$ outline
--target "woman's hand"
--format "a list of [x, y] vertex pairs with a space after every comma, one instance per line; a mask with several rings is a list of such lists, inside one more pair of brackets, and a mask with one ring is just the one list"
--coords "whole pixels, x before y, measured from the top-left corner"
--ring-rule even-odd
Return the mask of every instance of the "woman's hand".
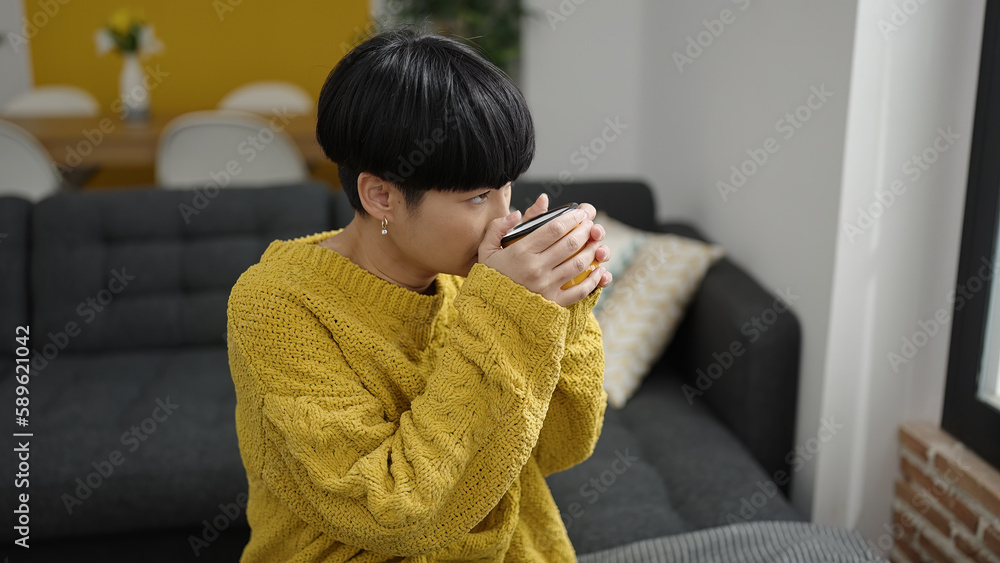
[[[548, 211], [548, 195], [542, 192], [531, 207], [526, 210], [524, 218], [521, 222], [525, 222]], [[606, 245], [599, 245], [595, 256], [598, 262], [603, 263], [609, 261], [610, 257], [610, 248]], [[591, 240], [601, 242], [607, 234], [601, 225], [595, 223], [591, 230]], [[587, 217], [592, 220], [596, 217], [596, 210], [590, 203], [582, 203], [579, 208], [587, 210]], [[601, 278], [600, 287], [607, 287], [612, 282], [612, 276], [610, 272], [606, 272], [606, 274]]]
[[[595, 260], [602, 264], [610, 259], [610, 249], [601, 243], [606, 233], [602, 226], [592, 223], [597, 211], [592, 205], [584, 203], [576, 210], [565, 213], [526, 236], [516, 244], [504, 249], [499, 247], [502, 236], [517, 224], [520, 214], [516, 212], [492, 222], [479, 249], [479, 261], [499, 271], [530, 290], [566, 307], [583, 299], [598, 286], [605, 287], [611, 283], [611, 274], [599, 266], [582, 282], [565, 290], [560, 287], [588, 268]], [[525, 221], [547, 211], [549, 198], [543, 193], [525, 213]]]

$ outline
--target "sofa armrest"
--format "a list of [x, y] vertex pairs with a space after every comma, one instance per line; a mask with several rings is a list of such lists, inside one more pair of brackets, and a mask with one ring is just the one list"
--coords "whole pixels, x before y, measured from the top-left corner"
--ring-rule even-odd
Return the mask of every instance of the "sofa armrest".
[[[664, 371], [679, 373], [685, 380], [677, 382], [697, 392], [691, 396], [691, 401], [704, 401], [744, 444], [769, 474], [790, 469], [785, 457], [793, 450], [801, 340], [799, 322], [792, 312], [771, 313], [778, 297], [765, 289], [729, 258], [724, 256], [709, 270], [666, 351], [651, 371], [651, 377], [661, 376]], [[672, 233], [707, 241], [697, 229], [686, 223], [658, 224], [654, 214], [656, 207], [652, 191], [642, 179], [577, 182], [566, 186], [556, 180], [515, 182], [511, 203], [522, 209], [531, 204], [540, 192], [549, 193], [551, 207], [574, 201], [590, 203], [617, 219], [639, 229]], [[730, 365], [711, 369], [717, 378], [707, 375], [717, 355], [724, 360], [736, 344], [741, 345], [742, 354], [735, 357]], [[754, 317], [768, 329], [762, 330], [753, 326]], [[698, 370], [706, 374], [701, 381], [703, 389], [698, 387]], [[770, 323], [760, 319], [765, 312]]]
[[[703, 400], [746, 446], [770, 476], [779, 470], [790, 476], [788, 454], [794, 449], [794, 441], [801, 342], [800, 325], [794, 313], [785, 307], [785, 299], [765, 289], [729, 257], [723, 257], [710, 268], [667, 349], [652, 370], [653, 374], [669, 371], [682, 375], [681, 384], [690, 403]], [[696, 229], [682, 222], [659, 226], [658, 230], [701, 240], [708, 240]], [[784, 491], [788, 493], [788, 479], [777, 479]]]

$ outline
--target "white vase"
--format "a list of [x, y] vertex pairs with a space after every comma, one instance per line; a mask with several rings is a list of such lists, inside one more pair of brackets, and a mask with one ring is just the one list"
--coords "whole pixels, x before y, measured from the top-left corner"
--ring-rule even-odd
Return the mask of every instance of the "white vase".
[[128, 121], [146, 121], [149, 117], [149, 92], [145, 85], [145, 73], [136, 54], [125, 54], [123, 62], [123, 67], [120, 77], [119, 92], [122, 109], [122, 118]]

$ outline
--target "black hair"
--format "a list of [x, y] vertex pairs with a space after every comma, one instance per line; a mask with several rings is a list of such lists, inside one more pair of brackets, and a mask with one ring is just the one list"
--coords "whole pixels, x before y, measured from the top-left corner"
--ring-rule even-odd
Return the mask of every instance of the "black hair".
[[326, 80], [319, 95], [316, 134], [318, 142], [329, 159], [338, 165], [340, 182], [353, 208], [366, 215], [358, 194], [357, 179], [363, 171], [396, 185], [403, 193], [409, 209], [418, 206], [427, 190], [458, 191], [500, 188], [525, 173], [535, 154], [534, 125], [524, 96], [507, 75], [472, 48], [456, 40], [403, 27], [382, 32], [360, 43], [339, 61]]

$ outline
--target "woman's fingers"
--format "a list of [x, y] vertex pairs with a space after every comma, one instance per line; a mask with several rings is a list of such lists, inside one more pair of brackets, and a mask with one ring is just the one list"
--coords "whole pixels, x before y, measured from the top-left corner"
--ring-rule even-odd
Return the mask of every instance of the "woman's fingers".
[[595, 255], [600, 243], [597, 241], [590, 241], [577, 253], [552, 270], [561, 285], [574, 278], [583, 272], [598, 267], [592, 263], [601, 261], [595, 259]]
[[595, 223], [591, 230], [591, 238], [595, 240], [605, 240], [606, 232], [602, 225]]
[[609, 246], [601, 244], [598, 248], [595, 254], [595, 258], [600, 262], [605, 262], [609, 261], [611, 252]]
[[[534, 254], [541, 254], [549, 249], [577, 227], [586, 221], [586, 211], [579, 209], [575, 209], [564, 213], [546, 223], [533, 232], [525, 236], [519, 245], [523, 245], [526, 250]], [[583, 235], [579, 234], [573, 235], [578, 239], [585, 238], [577, 244], [576, 249], [582, 246], [586, 241], [585, 237], [589, 238], [590, 222], [586, 224], [587, 230]], [[553, 264], [557, 264], [573, 253], [569, 251]]]
[[[611, 259], [611, 249], [602, 242], [607, 234], [604, 227], [593, 222], [597, 210], [590, 204], [584, 203], [577, 208], [562, 214], [528, 235], [515, 248], [519, 249], [519, 261], [526, 269], [542, 276], [534, 281], [548, 287], [539, 291], [554, 301], [567, 306], [584, 298], [598, 287], [607, 287], [612, 281], [612, 276], [601, 264]], [[548, 210], [548, 197], [543, 193], [525, 213], [525, 222]], [[579, 283], [566, 289], [561, 289], [567, 282], [577, 277], [583, 272], [588, 275]]]
[[595, 271], [591, 272], [589, 276], [579, 284], [570, 289], [579, 290], [579, 300], [584, 298], [597, 288], [600, 283], [605, 271], [602, 267], [598, 267]]
[[541, 193], [533, 205], [525, 211], [523, 222], [525, 222], [548, 211], [548, 197], [546, 193]]

